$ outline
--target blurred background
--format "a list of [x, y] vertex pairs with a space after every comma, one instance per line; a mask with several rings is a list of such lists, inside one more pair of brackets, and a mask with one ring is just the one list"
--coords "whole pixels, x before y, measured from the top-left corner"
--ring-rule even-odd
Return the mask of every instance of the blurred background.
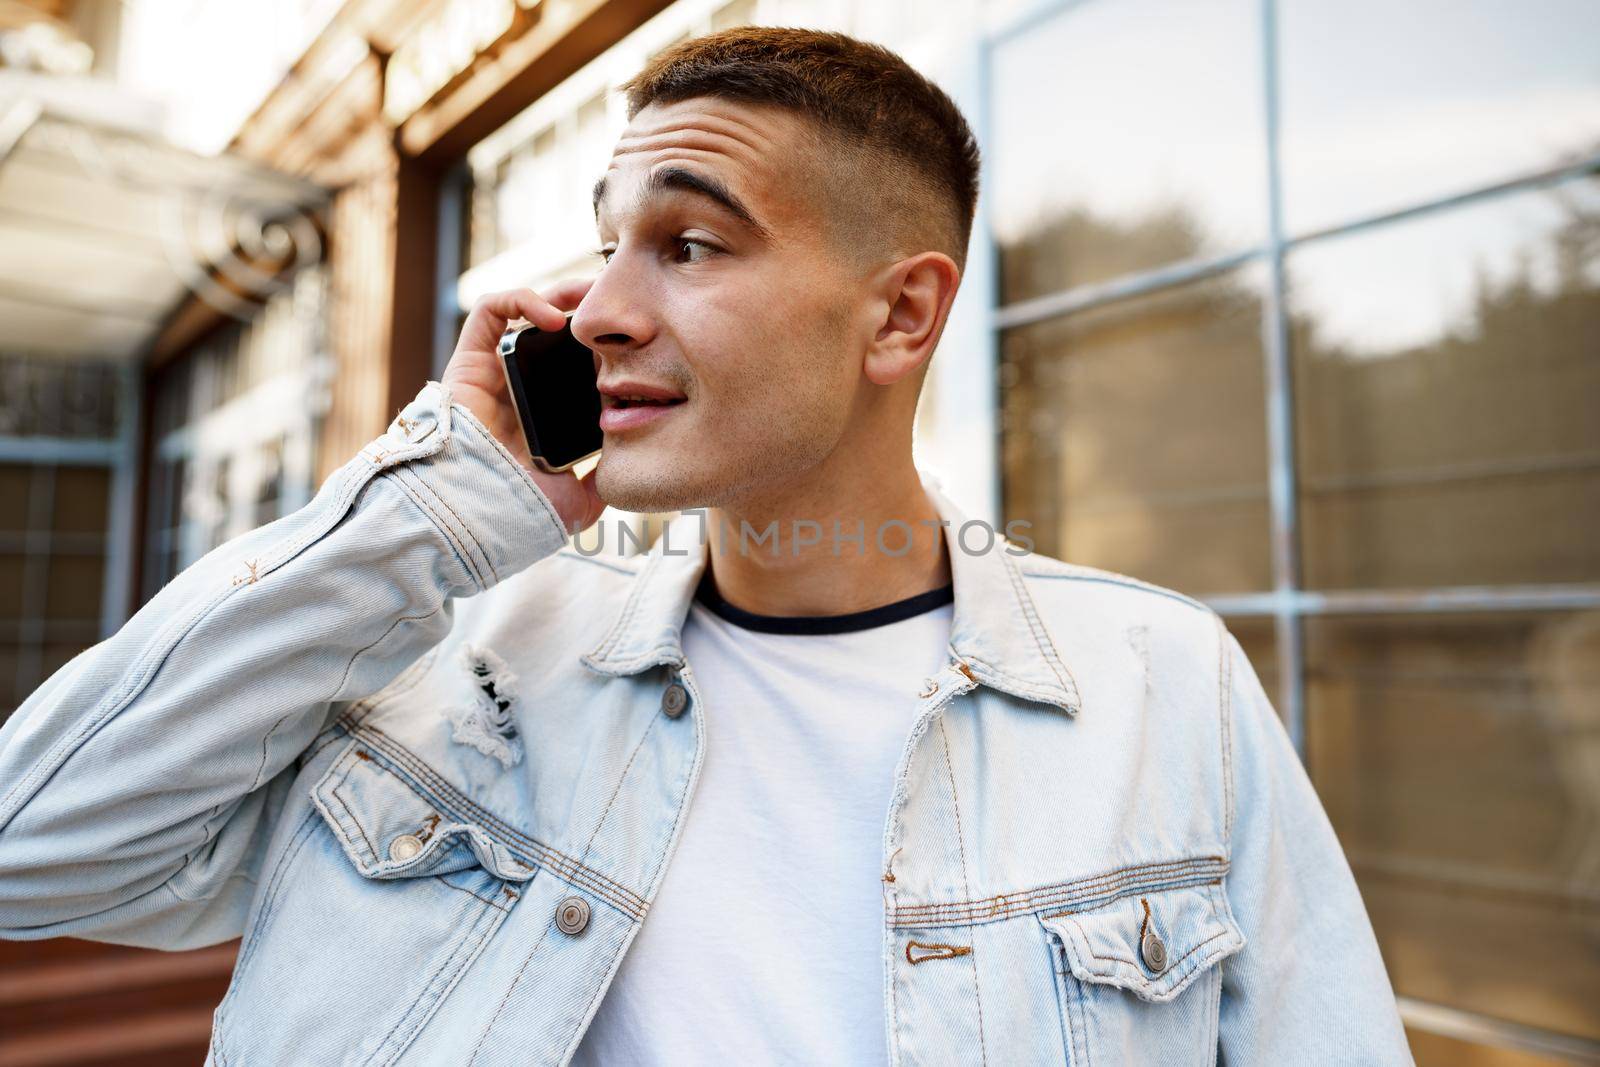
[[[1169, 585], [1212, 604], [1241, 639], [1302, 753], [1359, 879], [1421, 1065], [1600, 1064], [1600, 5], [1590, 0], [874, 0], [274, 0], [0, 0], [0, 717], [211, 547], [300, 506], [445, 364], [465, 310], [481, 292], [596, 272], [590, 190], [626, 120], [616, 87], [654, 53], [686, 37], [747, 22], [834, 28], [893, 47], [952, 94], [979, 133], [987, 171], [966, 277], [930, 374], [918, 422], [918, 458], [975, 517], [1029, 521], [1038, 551]], [[64, 940], [0, 943], [0, 1065], [199, 1064], [238, 943], [171, 954]], [[649, 530], [662, 516], [607, 516]]]

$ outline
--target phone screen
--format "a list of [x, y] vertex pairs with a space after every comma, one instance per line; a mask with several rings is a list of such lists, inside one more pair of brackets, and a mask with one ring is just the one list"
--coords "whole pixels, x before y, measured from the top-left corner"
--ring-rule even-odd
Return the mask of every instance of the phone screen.
[[530, 326], [506, 332], [501, 341], [500, 352], [508, 384], [531, 455], [541, 467], [553, 471], [564, 469], [602, 449], [603, 434], [599, 426], [602, 400], [597, 388], [594, 353], [571, 334], [571, 312], [561, 330], [549, 332]]

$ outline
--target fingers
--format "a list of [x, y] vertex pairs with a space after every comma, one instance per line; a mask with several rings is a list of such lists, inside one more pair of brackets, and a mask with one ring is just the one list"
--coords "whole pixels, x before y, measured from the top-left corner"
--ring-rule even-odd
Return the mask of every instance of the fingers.
[[[563, 312], [575, 310], [595, 282], [595, 278], [585, 278], [564, 280], [548, 288], [541, 294], [546, 301]], [[556, 323], [558, 329], [561, 323]]]
[[474, 309], [473, 315], [484, 313], [499, 321], [502, 329], [506, 322], [517, 319], [524, 319], [543, 330], [558, 330], [563, 325], [565, 316], [561, 310], [532, 290], [524, 288], [490, 293], [480, 299]]
[[509, 322], [522, 318], [542, 330], [556, 331], [562, 328], [566, 319], [565, 312], [575, 309], [593, 284], [594, 278], [564, 280], [539, 293], [527, 288], [500, 291], [486, 294], [476, 302], [463, 327], [460, 347], [477, 351], [494, 351]]

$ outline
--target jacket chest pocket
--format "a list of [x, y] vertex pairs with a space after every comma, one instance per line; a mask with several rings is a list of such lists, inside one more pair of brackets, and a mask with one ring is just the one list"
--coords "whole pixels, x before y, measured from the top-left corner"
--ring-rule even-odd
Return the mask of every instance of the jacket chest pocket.
[[1209, 884], [1142, 891], [1081, 910], [1046, 911], [1037, 915], [1048, 936], [1061, 1016], [1066, 1062], [1076, 1067], [1147, 1064], [1180, 1067], [1215, 1064], [1223, 961], [1246, 943], [1228, 905], [1220, 882]]
[[424, 783], [435, 771], [398, 764], [357, 739], [352, 742], [311, 790], [312, 805], [271, 867], [241, 949], [230, 987], [215, 1016], [214, 1051], [219, 1064], [287, 1063], [388, 1064], [403, 1052], [510, 912], [536, 867], [517, 856], [491, 816], [448, 806]]

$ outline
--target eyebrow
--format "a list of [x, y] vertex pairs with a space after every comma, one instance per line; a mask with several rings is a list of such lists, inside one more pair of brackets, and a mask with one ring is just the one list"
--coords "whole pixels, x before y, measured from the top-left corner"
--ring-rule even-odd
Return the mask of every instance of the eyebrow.
[[[703, 175], [681, 167], [665, 167], [649, 173], [642, 194], [642, 199], [647, 200], [671, 191], [683, 191], [709, 199], [737, 218], [759, 238], [770, 241], [773, 235], [722, 181], [709, 175]], [[594, 185], [592, 196], [597, 223], [600, 205], [606, 193], [606, 177], [602, 176]]]

